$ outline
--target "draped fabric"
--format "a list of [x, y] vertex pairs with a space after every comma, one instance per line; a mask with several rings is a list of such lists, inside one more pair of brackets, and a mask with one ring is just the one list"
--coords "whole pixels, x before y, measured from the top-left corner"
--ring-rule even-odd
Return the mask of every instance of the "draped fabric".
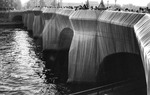
[[47, 26], [50, 20], [53, 16], [56, 11], [56, 9], [52, 8], [44, 8], [43, 10], [42, 8], [43, 14], [43, 19], [45, 27]]
[[42, 12], [40, 7], [37, 7], [33, 9], [34, 16], [33, 27], [33, 37], [40, 37], [43, 30], [44, 25], [42, 17]]
[[149, 57], [149, 43], [150, 27], [149, 29], [150, 23], [150, 15], [146, 14], [133, 13], [129, 12], [123, 12], [105, 11], [81, 10], [77, 11], [60, 9], [48, 8], [47, 9], [43, 11], [44, 18], [45, 22], [45, 26], [43, 32], [42, 31], [43, 43], [43, 49], [58, 49], [63, 47], [59, 47], [58, 45], [60, 33], [66, 28], [71, 28], [74, 32], [74, 34], [69, 53], [68, 76], [68, 82], [96, 82], [96, 79], [99, 68], [101, 65], [102, 60], [107, 56], [111, 54], [122, 52], [125, 52], [137, 54], [141, 54], [142, 60], [143, 58], [143, 63], [145, 70], [147, 85], [147, 87], [148, 95], [150, 95], [150, 83], [149, 79], [150, 75], [149, 70], [149, 62], [150, 64]]
[[33, 29], [33, 37], [40, 37], [43, 30], [43, 26], [44, 27], [41, 15], [36, 15], [34, 16]]
[[[65, 28], [67, 27], [71, 27], [70, 21], [69, 20], [69, 16], [73, 10], [70, 10], [66, 11], [68, 10], [58, 9], [57, 10], [52, 8], [50, 9], [49, 10], [47, 14], [50, 14], [48, 15], [52, 17], [48, 17], [45, 12], [45, 17], [51, 19], [47, 22], [49, 23], [45, 22], [46, 24], [43, 31], [43, 49], [58, 49], [62, 47], [58, 47], [59, 36], [61, 31]], [[62, 15], [66, 14], [65, 15], [65, 16]], [[64, 11], [66, 12], [61, 12]]]
[[68, 69], [69, 75], [68, 82], [74, 82], [72, 81], [81, 82], [96, 82], [96, 79], [100, 64], [104, 58], [105, 57], [111, 54], [121, 52], [126, 52], [139, 54], [139, 51], [138, 46], [134, 32], [133, 26], [145, 15], [143, 14], [117, 12], [109, 11], [99, 12], [99, 14], [95, 11], [89, 11], [91, 10], [85, 11], [78, 11], [72, 14], [70, 17], [71, 22], [75, 33], [74, 34], [73, 40], [71, 46], [69, 54], [69, 65]]
[[44, 7], [42, 8], [41, 9], [41, 13], [42, 11], [41, 17], [42, 17], [43, 29], [44, 29], [45, 24], [44, 13], [43, 12], [48, 8]]
[[33, 28], [34, 15], [35, 14], [31, 11], [28, 12], [27, 21], [27, 30], [32, 30]]
[[147, 86], [147, 95], [150, 95], [150, 26], [149, 28], [150, 24], [150, 15], [148, 14], [147, 14], [136, 24], [135, 24], [134, 28], [136, 36], [138, 40], [141, 53], [141, 55], [144, 65], [146, 78]]
[[27, 27], [27, 17], [28, 15], [26, 11], [24, 14], [23, 20], [24, 26], [25, 27]]
[[55, 19], [52, 18], [45, 27], [42, 33], [43, 43], [43, 50], [48, 49], [53, 49], [57, 48], [57, 43], [56, 45], [57, 40], [56, 35], [57, 37], [57, 29], [54, 27], [56, 27], [56, 23]]
[[45, 25], [48, 24], [48, 23], [52, 16], [52, 13], [54, 13], [56, 9], [48, 8], [44, 8], [43, 10], [42, 8], [43, 13], [43, 17], [44, 19]]
[[75, 11], [71, 9], [61, 9], [56, 12], [57, 13], [56, 20], [56, 24], [57, 26], [56, 27], [58, 31], [57, 41], [58, 39], [57, 45], [58, 49], [69, 49], [70, 47], [71, 42], [72, 40], [73, 32], [71, 24], [69, 20], [69, 16]]
[[99, 64], [102, 60], [102, 59], [108, 55], [119, 52], [125, 52], [139, 54], [139, 50], [135, 35], [133, 27], [135, 23], [137, 23], [144, 15], [145, 14], [128, 13], [120, 12], [116, 12], [106, 11], [99, 17], [98, 22], [99, 20], [98, 25], [97, 42], [97, 51], [99, 60]]
[[56, 21], [58, 26], [58, 28], [60, 31], [65, 28], [67, 27], [72, 28], [71, 24], [69, 20], [69, 16], [74, 12], [74, 10], [68, 9], [59, 9], [59, 11], [58, 9], [56, 13], [57, 13], [56, 19], [57, 17]]
[[[44, 11], [43, 12], [45, 21], [45, 25], [42, 33], [43, 45], [43, 50], [55, 48], [56, 46], [55, 35], [57, 35], [55, 31], [56, 30], [55, 27], [56, 24], [54, 23], [56, 22], [55, 19], [55, 15], [56, 9], [52, 8], [48, 8]], [[53, 32], [53, 34], [50, 33]]]
[[97, 24], [97, 22], [98, 16], [100, 12], [87, 10], [81, 10], [73, 13], [70, 17], [74, 32], [74, 35], [70, 49], [69, 56], [69, 62], [68, 73], [69, 71], [68, 78], [68, 82], [74, 82], [72, 81], [79, 82], [93, 82], [97, 81], [95, 79], [98, 65], [96, 61], [97, 61], [96, 58], [97, 53], [96, 46], [97, 43], [96, 42]]

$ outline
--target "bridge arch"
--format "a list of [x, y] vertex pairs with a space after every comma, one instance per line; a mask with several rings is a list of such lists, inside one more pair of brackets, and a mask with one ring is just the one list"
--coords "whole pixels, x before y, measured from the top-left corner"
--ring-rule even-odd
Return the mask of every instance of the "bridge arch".
[[51, 9], [48, 14], [52, 16], [47, 18], [50, 19], [46, 24], [42, 33], [44, 37], [43, 38], [43, 48], [44, 50], [48, 49], [59, 48], [58, 46], [58, 42], [60, 34], [62, 35], [61, 31], [62, 32], [64, 33], [63, 28], [66, 32], [66, 28], [70, 28], [72, 31], [72, 27], [71, 24], [69, 20], [69, 15], [67, 15], [65, 14], [64, 16], [63, 11], [64, 13], [66, 12], [68, 14], [72, 14], [70, 13], [74, 11], [72, 10], [66, 10], [58, 9], [58, 10]]
[[[52, 9], [50, 10], [46, 13], [44, 13], [47, 21], [46, 21], [44, 29], [42, 33], [43, 39], [43, 51], [46, 52], [47, 52], [48, 50], [49, 54], [47, 54], [48, 58], [44, 58], [52, 63], [51, 66], [47, 66], [52, 68], [56, 74], [57, 75], [61, 77], [62, 81], [67, 81], [68, 75], [68, 56], [72, 40], [73, 36], [74, 33], [69, 20], [69, 14], [72, 14], [70, 13], [74, 11], [72, 10], [65, 10], [59, 9], [55, 11], [56, 10]], [[48, 18], [46, 15], [47, 14], [50, 16]]]
[[9, 14], [9, 20], [12, 21], [17, 21], [22, 22], [23, 21], [23, 17], [24, 13], [23, 11], [10, 11]]
[[12, 20], [12, 21], [21, 22], [23, 21], [23, 19], [22, 15], [17, 15], [13, 17]]
[[68, 27], [66, 28], [64, 28], [60, 33], [58, 39], [58, 47], [62, 48], [63, 49], [68, 49], [69, 51], [71, 43], [72, 42], [73, 34], [74, 33], [72, 29]]
[[62, 82], [66, 82], [68, 78], [68, 66], [69, 52], [73, 36], [73, 30], [70, 28], [64, 28], [60, 33], [58, 39], [59, 37], [58, 42], [58, 48], [56, 60], [56, 63], [54, 67], [54, 69], [55, 67], [54, 72], [57, 73], [58, 77], [60, 77]]
[[108, 55], [105, 57], [104, 58], [102, 62], [100, 63], [99, 70], [97, 77], [97, 82], [102, 83], [102, 82], [104, 83], [108, 83], [120, 81], [124, 80], [133, 79], [140, 79], [145, 80], [144, 83], [146, 89], [146, 84], [145, 73], [143, 64], [140, 54], [131, 53], [123, 52], [118, 52], [120, 53], [115, 53]]
[[51, 68], [54, 72], [57, 77], [60, 77], [61, 80], [58, 81], [65, 82], [66, 82], [68, 78], [68, 64], [69, 52], [72, 40], [74, 33], [72, 29], [68, 27], [67, 27], [63, 29], [59, 32], [58, 36], [57, 47], [54, 48], [54, 47], [48, 50], [44, 50], [45, 59], [47, 60], [47, 63], [50, 63], [51, 61], [51, 64], [48, 64], [46, 66]]

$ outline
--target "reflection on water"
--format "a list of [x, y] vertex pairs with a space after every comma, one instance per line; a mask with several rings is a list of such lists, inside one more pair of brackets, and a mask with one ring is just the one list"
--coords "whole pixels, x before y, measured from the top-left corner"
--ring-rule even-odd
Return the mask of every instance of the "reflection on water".
[[52, 84], [46, 84], [45, 81], [45, 75], [42, 73], [44, 68], [43, 62], [39, 57], [37, 52], [35, 52], [36, 46], [34, 43], [33, 39], [28, 36], [28, 32], [18, 29], [0, 29], [0, 95], [54, 95], [57, 93], [58, 93], [56, 89], [56, 85]]

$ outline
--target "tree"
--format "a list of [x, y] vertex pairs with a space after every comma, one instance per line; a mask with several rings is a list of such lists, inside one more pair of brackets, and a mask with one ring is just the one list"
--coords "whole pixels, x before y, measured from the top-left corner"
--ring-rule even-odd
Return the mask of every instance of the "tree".
[[0, 10], [6, 10], [15, 9], [13, 8], [17, 9], [21, 9], [22, 5], [21, 7], [21, 1], [19, 0], [0, 0]]
[[44, 0], [29, 0], [24, 7], [28, 9], [31, 9], [35, 7], [35, 6], [39, 6], [44, 7], [46, 5]]
[[22, 7], [21, 1], [19, 0], [13, 0], [12, 3], [13, 7], [18, 10], [20, 10]]
[[11, 4], [10, 0], [0, 0], [0, 10], [6, 10], [11, 7], [12, 3]]
[[39, 1], [40, 4], [38, 4], [42, 7], [44, 7], [46, 5], [44, 1], [42, 0]]
[[36, 0], [32, 0], [28, 1], [24, 7], [28, 9], [31, 9], [35, 7], [36, 5], [37, 7], [37, 3]]
[[57, 0], [44, 0], [44, 1], [47, 7], [48, 6], [56, 6], [57, 4]]
[[148, 3], [147, 6], [150, 10], [150, 3]]

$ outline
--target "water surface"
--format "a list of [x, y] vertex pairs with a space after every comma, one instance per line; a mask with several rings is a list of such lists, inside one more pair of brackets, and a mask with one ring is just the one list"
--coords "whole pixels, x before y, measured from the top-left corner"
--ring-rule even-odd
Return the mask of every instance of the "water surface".
[[45, 76], [44, 72], [43, 74], [44, 68], [44, 61], [41, 60], [40, 56], [40, 52], [37, 51], [38, 46], [34, 43], [34, 41], [28, 34], [28, 32], [21, 29], [0, 29], [0, 95], [54, 95], [59, 92], [56, 89], [56, 85], [52, 83], [46, 83]]

